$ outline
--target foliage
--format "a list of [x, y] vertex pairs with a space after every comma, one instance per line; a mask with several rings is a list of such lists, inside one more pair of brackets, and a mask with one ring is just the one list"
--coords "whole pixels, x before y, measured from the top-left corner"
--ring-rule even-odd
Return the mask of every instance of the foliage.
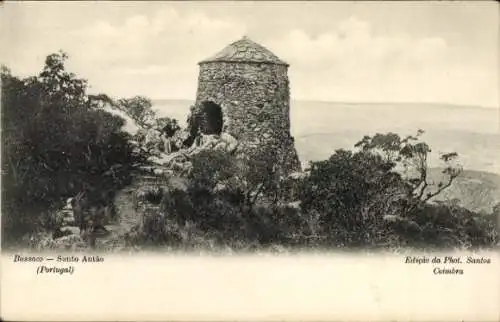
[[[131, 246], [143, 245], [191, 248], [206, 247], [213, 249], [251, 250], [278, 246], [285, 249], [308, 247], [368, 247], [465, 248], [488, 247], [498, 243], [499, 204], [488, 214], [479, 214], [459, 207], [457, 201], [438, 202], [434, 199], [448, 189], [462, 172], [456, 152], [441, 155], [443, 179], [435, 183], [431, 181], [429, 160], [432, 149], [421, 139], [423, 132], [419, 130], [416, 135], [403, 137], [393, 133], [366, 136], [356, 144], [354, 150], [337, 150], [327, 160], [312, 162], [307, 170], [299, 176], [291, 177], [281, 172], [280, 142], [271, 142], [256, 147], [243, 146], [245, 153], [230, 153], [217, 150], [202, 151], [190, 157], [191, 169], [182, 188], [159, 189], [142, 197], [151, 205], [144, 215], [144, 219], [127, 238], [126, 242]], [[47, 57], [44, 68], [39, 75], [23, 79], [13, 76], [7, 68], [2, 67], [2, 176], [3, 236], [11, 238], [26, 234], [40, 226], [57, 227], [56, 220], [50, 216], [67, 197], [82, 196], [82, 205], [98, 213], [113, 212], [112, 200], [115, 192], [129, 183], [132, 171], [147, 163], [150, 157], [158, 154], [166, 140], [176, 138], [181, 128], [176, 120], [167, 117], [157, 118], [150, 100], [140, 96], [115, 100], [104, 94], [88, 95], [86, 81], [65, 70], [66, 53], [57, 53]], [[138, 124], [141, 129], [134, 137], [123, 131], [124, 120], [105, 111], [103, 106], [110, 106], [124, 112]], [[190, 146], [199, 134], [199, 119], [194, 108], [189, 118], [184, 145]], [[33, 234], [43, 247], [57, 247], [46, 235]], [[60, 242], [66, 247], [84, 243], [82, 238], [73, 236]]]
[[245, 208], [251, 209], [259, 200], [265, 200], [275, 205], [283, 199], [284, 194], [281, 174], [278, 167], [279, 157], [275, 152], [272, 145], [271, 144], [261, 146], [257, 148], [247, 148], [245, 152], [235, 155], [221, 151], [204, 151], [198, 154], [193, 157], [193, 169], [189, 177], [191, 184], [209, 190], [226, 190], [241, 194], [242, 201]]
[[120, 110], [124, 112], [134, 120], [140, 127], [145, 128], [150, 128], [153, 126], [155, 115], [154, 111], [152, 109], [152, 102], [147, 98], [140, 96], [135, 96], [135, 97], [124, 99], [120, 99], [115, 102], [115, 107]]
[[336, 151], [328, 160], [312, 163], [309, 170], [309, 176], [304, 180], [300, 198], [303, 213], [317, 213], [320, 224], [327, 235], [324, 241], [331, 244], [354, 247], [383, 247], [404, 246], [421, 248], [426, 247], [476, 247], [494, 245], [497, 241], [497, 231], [490, 217], [480, 215], [451, 204], [438, 204], [428, 202], [434, 197], [446, 190], [460, 173], [461, 168], [451, 163], [457, 157], [456, 153], [443, 154], [441, 158], [446, 165], [443, 174], [447, 175], [446, 181], [438, 183], [434, 189], [430, 191], [428, 157], [431, 150], [427, 144], [418, 140], [423, 131], [419, 131], [416, 137], [410, 136], [402, 139], [395, 133], [377, 134], [372, 137], [367, 136], [355, 146], [360, 148], [357, 152], [342, 150]]
[[[143, 231], [144, 238], [150, 240], [154, 236], [170, 247], [181, 247], [242, 250], [263, 249], [278, 245], [283, 249], [318, 247], [329, 249], [338, 247], [361, 248], [384, 248], [409, 247], [421, 249], [430, 248], [466, 248], [489, 247], [498, 243], [497, 214], [480, 215], [450, 203], [431, 203], [428, 197], [415, 192], [411, 176], [406, 176], [399, 166], [397, 157], [407, 161], [421, 160], [414, 163], [418, 169], [424, 171], [428, 165], [421, 162], [430, 149], [422, 145], [410, 154], [411, 146], [395, 144], [398, 136], [392, 136], [389, 146], [392, 156], [375, 151], [387, 142], [378, 138], [357, 151], [338, 150], [327, 160], [311, 163], [306, 175], [294, 178], [292, 186], [286, 187], [287, 180], [280, 178], [274, 167], [275, 158], [266, 149], [251, 151], [243, 158], [219, 151], [206, 151], [196, 156], [193, 161], [193, 170], [188, 178], [188, 189], [184, 191], [165, 191], [159, 213], [164, 220], [159, 228]], [[286, 198], [291, 194], [282, 192], [288, 189], [297, 189], [291, 195], [298, 196], [298, 203]]]
[[[178, 148], [171, 139], [181, 129], [177, 120], [169, 117], [157, 117], [155, 112], [152, 108], [152, 104], [150, 100], [141, 96], [137, 96], [129, 99], [120, 99], [116, 101], [111, 100], [107, 101], [111, 107], [123, 112], [133, 120], [139, 128], [139, 131], [134, 135], [133, 140], [136, 144], [136, 147], [145, 161], [154, 156], [158, 156], [162, 153], [169, 153], [178, 150]], [[170, 148], [166, 151], [166, 141], [170, 141]]]
[[431, 149], [425, 142], [419, 141], [424, 132], [420, 129], [415, 136], [410, 135], [402, 138], [397, 134], [393, 133], [382, 134], [378, 133], [372, 137], [366, 136], [354, 146], [363, 151], [378, 154], [385, 158], [386, 161], [394, 163], [394, 167], [398, 167], [400, 172], [405, 176], [406, 192], [408, 196], [409, 210], [419, 206], [430, 200], [441, 193], [446, 189], [450, 187], [453, 182], [462, 172], [462, 168], [455, 162], [458, 156], [457, 152], [445, 153], [440, 156], [441, 161], [444, 162], [444, 169], [442, 172], [447, 179], [434, 184], [429, 181], [429, 169], [428, 160]]
[[2, 71], [2, 124], [3, 128], [2, 165], [3, 174], [2, 179], [3, 203], [4, 237], [14, 237], [15, 233], [21, 234], [37, 226], [45, 213], [61, 204], [63, 200], [84, 190], [91, 200], [108, 200], [110, 193], [127, 183], [130, 171], [136, 163], [140, 161], [140, 156], [133, 153], [129, 135], [121, 130], [125, 120], [97, 108], [110, 100], [106, 95], [86, 95], [86, 81], [65, 70], [64, 65], [67, 55], [61, 52], [47, 56], [43, 70], [39, 75], [23, 79], [15, 78], [6, 67]]
[[173, 137], [181, 128], [179, 125], [177, 120], [172, 118], [166, 117], [161, 117], [156, 119], [156, 129], [166, 137], [169, 138]]
[[462, 249], [487, 247], [494, 245], [499, 241], [498, 236], [498, 231], [495, 223], [496, 217], [492, 214], [478, 214], [448, 202], [439, 202], [434, 204], [427, 204], [409, 214], [408, 218], [401, 218], [397, 221], [392, 221], [391, 226], [400, 237], [400, 241], [415, 248], [432, 250], [437, 249], [457, 248]]
[[388, 211], [397, 211], [399, 206], [398, 201], [398, 195], [403, 184], [401, 176], [393, 171], [394, 164], [378, 155], [362, 151], [356, 153], [344, 150], [338, 150], [327, 161], [313, 162], [309, 170], [310, 174], [304, 181], [301, 193], [301, 208], [304, 213], [314, 212], [320, 214], [318, 219], [328, 235], [327, 241], [355, 246], [378, 241], [380, 236], [376, 236], [377, 228], [383, 225], [382, 216]]

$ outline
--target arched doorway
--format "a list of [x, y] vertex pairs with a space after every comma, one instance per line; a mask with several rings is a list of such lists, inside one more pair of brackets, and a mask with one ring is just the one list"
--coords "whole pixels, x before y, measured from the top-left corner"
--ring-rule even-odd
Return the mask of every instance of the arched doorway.
[[199, 121], [200, 131], [204, 134], [213, 134], [220, 135], [222, 131], [223, 125], [223, 115], [222, 108], [217, 104], [211, 101], [203, 101], [201, 105], [199, 117]]

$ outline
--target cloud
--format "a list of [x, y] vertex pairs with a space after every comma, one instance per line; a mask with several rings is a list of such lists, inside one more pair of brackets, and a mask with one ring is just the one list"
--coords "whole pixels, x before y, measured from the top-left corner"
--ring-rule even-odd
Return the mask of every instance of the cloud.
[[449, 102], [454, 100], [458, 103], [496, 105], [494, 84], [498, 84], [498, 76], [491, 72], [491, 64], [486, 64], [472, 57], [465, 56], [442, 37], [418, 37], [403, 33], [379, 35], [374, 33], [369, 23], [352, 16], [347, 19], [341, 20], [334, 28], [315, 35], [305, 30], [297, 28], [289, 31], [279, 38], [272, 40], [269, 47], [291, 64], [290, 76], [294, 94], [299, 98], [313, 97], [326, 100], [369, 101], [414, 101]]
[[[245, 25], [229, 19], [217, 19], [210, 17], [199, 11], [194, 11], [181, 14], [175, 9], [167, 7], [157, 11], [151, 15], [135, 14], [119, 21], [107, 20], [89, 21], [73, 28], [66, 23], [48, 25], [40, 21], [36, 22], [47, 27], [43, 29], [37, 29], [36, 25], [23, 31], [6, 58], [6, 62], [15, 72], [26, 75], [39, 71], [47, 54], [63, 49], [69, 54], [68, 68], [89, 80], [95, 91], [110, 91], [115, 95], [126, 95], [133, 90], [146, 95], [162, 95], [161, 87], [165, 88], [170, 87], [172, 93], [191, 94], [196, 83], [197, 62], [222, 49], [227, 43], [239, 38], [245, 33]], [[139, 80], [141, 76], [149, 79]], [[56, 18], [48, 16], [49, 20]]]
[[333, 64], [340, 66], [346, 66], [351, 70], [352, 65], [383, 66], [389, 63], [401, 63], [414, 64], [431, 59], [440, 59], [447, 50], [447, 44], [445, 40], [439, 37], [429, 38], [412, 38], [405, 34], [390, 37], [386, 36], [378, 36], [373, 34], [369, 24], [353, 16], [345, 20], [340, 21], [335, 29], [313, 36], [309, 34], [305, 30], [295, 29], [287, 33], [283, 38], [275, 40], [272, 45], [275, 50], [286, 54], [288, 60], [300, 66], [305, 65], [309, 67], [323, 67]]
[[[250, 37], [266, 46], [291, 65], [289, 72], [292, 92], [294, 98], [357, 101], [431, 101], [498, 106], [498, 57], [487, 45], [473, 46], [469, 42], [479, 39], [485, 32], [472, 30], [462, 39], [450, 32], [409, 32], [403, 23], [393, 24], [362, 18], [349, 12], [341, 14], [331, 21], [296, 21], [291, 29], [289, 19], [284, 18], [287, 10], [299, 17], [302, 9], [287, 9], [278, 17], [273, 10], [261, 11], [252, 9], [255, 15], [238, 14], [224, 7], [215, 15], [215, 7], [190, 5], [180, 6], [166, 5], [131, 7], [126, 10], [119, 6], [100, 6], [103, 12], [95, 13], [95, 7], [80, 3], [65, 6], [56, 3], [39, 6], [34, 4], [19, 6], [17, 13], [4, 13], [7, 23], [2, 39], [9, 49], [3, 53], [5, 63], [20, 75], [31, 75], [40, 70], [46, 55], [62, 49], [69, 53], [68, 69], [89, 80], [93, 91], [102, 91], [114, 96], [144, 95], [155, 98], [195, 98], [198, 72], [197, 62], [217, 52], [230, 43], [250, 31]], [[445, 26], [452, 31], [460, 27]]]
[[213, 19], [200, 12], [193, 12], [182, 16], [175, 9], [169, 8], [158, 11], [150, 18], [143, 15], [132, 16], [119, 25], [113, 25], [108, 22], [102, 21], [90, 26], [74, 31], [71, 36], [79, 40], [80, 48], [94, 48], [86, 58], [92, 61], [113, 63], [114, 65], [139, 66], [159, 64], [181, 63], [204, 58], [203, 53], [219, 50], [230, 41], [240, 37], [245, 32], [245, 26], [241, 25], [234, 21]]

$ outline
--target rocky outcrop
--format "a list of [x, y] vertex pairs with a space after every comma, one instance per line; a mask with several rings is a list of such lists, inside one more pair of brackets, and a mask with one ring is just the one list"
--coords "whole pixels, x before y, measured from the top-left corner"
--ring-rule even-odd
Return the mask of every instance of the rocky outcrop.
[[178, 175], [183, 176], [188, 174], [192, 166], [191, 160], [193, 156], [205, 151], [223, 151], [232, 154], [236, 153], [240, 145], [238, 141], [234, 137], [227, 133], [222, 133], [219, 135], [199, 135], [191, 146], [172, 153], [161, 153], [157, 156], [150, 159], [155, 163], [147, 170], [159, 176], [167, 176]]

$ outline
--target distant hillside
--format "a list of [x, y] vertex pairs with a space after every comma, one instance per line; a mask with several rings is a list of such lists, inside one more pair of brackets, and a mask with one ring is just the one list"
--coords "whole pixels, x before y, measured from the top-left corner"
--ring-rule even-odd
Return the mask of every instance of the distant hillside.
[[[432, 149], [431, 160], [431, 167], [439, 167], [441, 165], [438, 159], [440, 153], [451, 152], [458, 152], [460, 161], [465, 169], [491, 172], [500, 174], [500, 163], [496, 160], [500, 154], [500, 135], [488, 133], [476, 133], [453, 130], [434, 130], [430, 129], [423, 135], [423, 140], [429, 144]], [[322, 160], [327, 158], [337, 149], [352, 149], [356, 143], [366, 134], [373, 134], [377, 132], [358, 128], [349, 130], [305, 134], [295, 137], [295, 142], [300, 158], [303, 162]], [[401, 131], [396, 131], [396, 133], [406, 134]], [[379, 132], [387, 132], [383, 130]], [[412, 133], [408, 131], [407, 134]]]
[[[415, 132], [419, 127], [427, 131], [434, 130], [446, 131], [450, 130], [480, 133], [500, 134], [500, 113], [499, 109], [470, 106], [459, 106], [443, 104], [397, 103], [350, 103], [311, 101], [292, 100], [290, 112], [292, 135], [301, 136], [316, 133], [334, 132], [354, 130], [371, 131], [408, 131]], [[154, 107], [160, 115], [174, 117], [183, 123], [194, 100], [178, 100], [158, 99], [153, 101]]]
[[466, 109], [485, 109], [489, 110], [495, 108], [491, 106], [469, 105], [463, 105], [443, 103], [428, 103], [406, 102], [350, 102], [332, 101], [310, 100], [300, 100], [292, 99], [292, 104], [314, 104], [316, 105], [321, 104], [326, 105], [349, 106], [371, 106], [376, 108], [380, 106], [384, 107], [391, 106], [396, 106], [399, 108], [422, 108], [423, 106], [429, 108], [443, 108]]
[[[425, 141], [429, 143], [433, 150], [430, 162], [433, 167], [430, 174], [430, 180], [438, 182], [443, 179], [438, 158], [438, 152], [455, 151], [459, 153], [459, 157], [465, 170], [448, 189], [435, 200], [448, 200], [459, 199], [458, 204], [471, 210], [490, 212], [495, 204], [500, 202], [500, 164], [496, 161], [500, 151], [499, 145], [500, 139], [498, 135], [473, 133], [454, 131], [437, 131], [429, 133], [424, 136]], [[327, 133], [318, 133], [297, 137], [295, 141], [299, 156], [303, 162], [322, 160], [328, 158], [337, 148], [352, 149], [354, 144], [365, 134], [362, 130]]]
[[[457, 152], [465, 172], [441, 199], [460, 199], [462, 204], [468, 208], [476, 210], [489, 210], [491, 206], [500, 201], [500, 162], [496, 161], [500, 153], [499, 110], [472, 106], [458, 106], [443, 104], [397, 103], [350, 103], [307, 101], [293, 101], [291, 103], [291, 127], [299, 157], [303, 163], [326, 159], [338, 148], [351, 149], [364, 135], [392, 131], [401, 135], [412, 134], [422, 128], [425, 132], [423, 139], [432, 147], [431, 167], [438, 168], [442, 165], [438, 162], [439, 152]], [[159, 115], [174, 117], [184, 124], [193, 101], [187, 100], [154, 100], [154, 108], [158, 110]], [[440, 174], [438, 169], [433, 169], [431, 176], [437, 180]]]
[[[448, 201], [456, 199], [459, 205], [471, 210], [481, 212], [481, 211], [491, 213], [493, 206], [500, 202], [500, 175], [492, 173], [479, 171], [465, 170], [448, 189], [444, 191], [442, 195], [436, 197], [435, 200]], [[431, 170], [430, 176], [431, 180], [435, 180], [436, 182], [443, 178], [442, 169], [435, 168]]]
[[[292, 101], [290, 114], [292, 134], [295, 138], [300, 158], [303, 162], [327, 158], [337, 148], [350, 148], [366, 134], [391, 131], [402, 135], [413, 134], [419, 129], [425, 130], [424, 140], [430, 144], [434, 152], [458, 152], [465, 168], [467, 169], [500, 173], [500, 165], [494, 163], [500, 153], [500, 114], [498, 109], [469, 106], [458, 106], [442, 104], [392, 103], [350, 103], [299, 101]], [[153, 100], [154, 107], [160, 116], [167, 116], [175, 118], [184, 126], [193, 100]], [[439, 163], [432, 166], [438, 167]]]

